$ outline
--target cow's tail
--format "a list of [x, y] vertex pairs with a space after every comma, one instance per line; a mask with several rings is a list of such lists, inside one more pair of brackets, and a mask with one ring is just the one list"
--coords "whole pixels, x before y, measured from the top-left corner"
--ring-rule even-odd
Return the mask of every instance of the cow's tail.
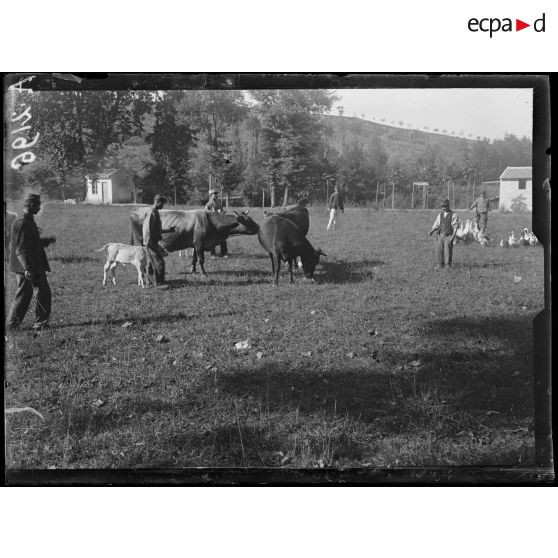
[[101, 248], [97, 250], [93, 250], [99, 252], [101, 252], [102, 251], [112, 243], [108, 243], [106, 244]]

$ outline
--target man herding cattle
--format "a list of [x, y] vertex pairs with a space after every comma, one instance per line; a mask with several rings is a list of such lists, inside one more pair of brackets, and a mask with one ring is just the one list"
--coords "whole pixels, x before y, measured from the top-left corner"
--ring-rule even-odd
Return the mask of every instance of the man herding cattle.
[[161, 285], [165, 283], [165, 263], [164, 258], [169, 254], [159, 243], [162, 239], [162, 234], [175, 232], [175, 226], [168, 229], [162, 229], [161, 220], [159, 210], [163, 208], [166, 202], [166, 198], [157, 194], [154, 198], [154, 205], [148, 210], [143, 223], [143, 243], [147, 250], [150, 262], [149, 269], [149, 274], [154, 276], [154, 281], [156, 285]]
[[31, 193], [25, 198], [23, 213], [14, 219], [11, 229], [11, 239], [9, 253], [9, 270], [16, 273], [17, 289], [8, 319], [8, 330], [18, 330], [32, 300], [34, 289], [37, 287], [34, 329], [37, 332], [48, 326], [51, 310], [51, 291], [46, 274], [50, 269], [44, 248], [57, 240], [53, 237], [41, 238], [34, 217], [40, 210], [41, 206], [40, 195]]
[[[209, 200], [206, 204], [204, 209], [208, 211], [221, 212], [223, 211], [223, 207], [218, 198], [218, 192], [215, 190], [209, 190]], [[228, 258], [228, 248], [226, 240], [223, 240], [220, 244], [220, 256], [224, 258]], [[211, 255], [216, 257], [215, 246], [211, 250]]]
[[487, 217], [489, 209], [489, 201], [484, 190], [483, 190], [480, 197], [477, 198], [470, 207], [468, 211], [472, 211], [476, 207], [476, 219], [480, 232], [485, 233], [487, 226]]
[[339, 223], [339, 212], [344, 213], [343, 195], [339, 191], [339, 187], [335, 185], [334, 192], [330, 197], [328, 203], [328, 207], [330, 214], [329, 223], [328, 221], [327, 230], [333, 229], [334, 230], [338, 227]]
[[443, 211], [438, 215], [432, 228], [428, 234], [431, 235], [435, 232], [439, 233], [436, 245], [436, 255], [437, 263], [436, 270], [444, 268], [450, 271], [452, 264], [452, 254], [453, 246], [459, 225], [459, 221], [455, 212], [450, 211], [450, 204], [447, 198], [441, 205]]

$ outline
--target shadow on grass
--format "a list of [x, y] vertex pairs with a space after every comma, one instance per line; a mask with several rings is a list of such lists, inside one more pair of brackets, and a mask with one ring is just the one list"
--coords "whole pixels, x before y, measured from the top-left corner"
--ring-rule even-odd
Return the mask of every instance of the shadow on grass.
[[[172, 323], [182, 321], [202, 320], [202, 316], [198, 314], [189, 314], [182, 312], [175, 314], [164, 314], [153, 316], [127, 316], [123, 318], [115, 318], [109, 317], [105, 319], [89, 320], [76, 323], [53, 324], [48, 329], [62, 329], [74, 327], [99, 326], [106, 326], [115, 325], [120, 326], [126, 322], [130, 322], [143, 325], [153, 323]], [[204, 319], [237, 315], [237, 312], [230, 311], [208, 314], [203, 316]]]
[[[369, 422], [385, 414], [390, 415], [395, 425], [405, 424], [405, 400], [426, 394], [431, 397], [433, 390], [455, 410], [485, 413], [489, 411], [515, 419], [533, 419], [533, 377], [530, 360], [524, 357], [530, 346], [530, 329], [526, 319], [513, 318], [503, 319], [491, 319], [438, 320], [427, 322], [424, 332], [429, 341], [427, 349], [405, 352], [391, 352], [382, 359], [386, 365], [375, 369], [373, 365], [349, 365], [345, 368], [318, 371], [310, 364], [287, 367], [279, 362], [265, 362], [253, 369], [238, 368], [221, 377], [223, 388], [235, 396], [251, 395], [260, 399], [264, 405], [276, 410], [286, 407], [312, 413], [325, 407], [358, 420]], [[421, 360], [419, 368], [396, 369], [395, 363], [407, 364], [413, 360]], [[450, 340], [461, 339], [460, 347], [451, 349]]]
[[487, 269], [499, 267], [511, 267], [515, 264], [513, 262], [499, 261], [488, 261], [490, 262], [482, 261], [468, 261], [470, 262], [462, 261], [453, 266], [457, 269], [473, 269], [480, 268]]
[[366, 260], [351, 262], [330, 262], [323, 258], [320, 264], [325, 272], [326, 282], [331, 283], [357, 283], [369, 281], [374, 275], [374, 268], [378, 266], [385, 265], [385, 262], [378, 260]]
[[[525, 366], [521, 375], [511, 374], [524, 352], [529, 335], [526, 319], [472, 319], [430, 320], [425, 325], [425, 334], [431, 342], [427, 350], [419, 351], [415, 356], [423, 362], [420, 368], [391, 373], [383, 367], [353, 363], [343, 368], [317, 368], [312, 362], [291, 364], [273, 360], [230, 367], [216, 374], [209, 373], [182, 398], [170, 401], [159, 393], [137, 398], [129, 396], [119, 399], [117, 407], [93, 410], [86, 406], [74, 410], [70, 431], [71, 435], [98, 434], [132, 427], [139, 419], [167, 425], [161, 447], [169, 449], [158, 453], [157, 461], [160, 466], [171, 466], [174, 462], [184, 463], [241, 466], [284, 466], [283, 455], [292, 454], [297, 462], [313, 466], [320, 455], [330, 460], [350, 460], [357, 462], [369, 457], [374, 445], [398, 436], [416, 436], [423, 440], [444, 440], [469, 462], [474, 462], [487, 445], [493, 448], [486, 458], [499, 463], [514, 463], [517, 456], [512, 452], [506, 458], [505, 445], [510, 439], [518, 424], [533, 417], [532, 384]], [[499, 341], [506, 354], [482, 352], [479, 339], [485, 348], [493, 341]], [[390, 360], [409, 363], [409, 353], [391, 353]], [[448, 337], [461, 339], [459, 350], [444, 342]], [[292, 450], [295, 437], [306, 446]], [[394, 444], [392, 451], [395, 458], [402, 449]], [[189, 320], [197, 316], [174, 315]], [[463, 437], [463, 433], [471, 433], [472, 438]], [[66, 433], [66, 423], [60, 423]]]
[[249, 276], [241, 279], [233, 280], [224, 280], [222, 276], [229, 277], [241, 277], [246, 274], [242, 272], [230, 272], [216, 271], [209, 272], [205, 278], [201, 274], [197, 273], [193, 275], [190, 273], [186, 273], [186, 277], [197, 277], [197, 280], [180, 279], [176, 280], [167, 280], [168, 290], [190, 287], [200, 287], [204, 288], [210, 285], [222, 284], [226, 283], [227, 286], [238, 286], [264, 284], [268, 282], [266, 278], [269, 274], [269, 281], [271, 281], [271, 273], [267, 273], [258, 271], [253, 276]]
[[105, 260], [103, 259], [87, 256], [54, 256], [48, 259], [52, 261], [57, 261], [63, 264], [72, 264], [77, 263], [94, 262], [101, 263]]

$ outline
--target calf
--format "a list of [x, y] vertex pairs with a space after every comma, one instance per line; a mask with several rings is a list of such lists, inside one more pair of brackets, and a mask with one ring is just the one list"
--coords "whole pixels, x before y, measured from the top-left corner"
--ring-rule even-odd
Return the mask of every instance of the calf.
[[142, 246], [131, 246], [126, 244], [116, 243], [107, 243], [100, 250], [94, 250], [99, 252], [107, 248], [107, 260], [104, 266], [103, 286], [106, 285], [107, 272], [112, 271], [112, 282], [116, 285], [115, 268], [118, 263], [123, 264], [131, 264], [135, 266], [138, 272], [138, 284], [144, 289], [148, 281], [147, 267], [148, 255], [146, 248]]
[[304, 276], [312, 280], [316, 266], [319, 262], [320, 255], [327, 256], [320, 249], [315, 250], [297, 226], [289, 220], [273, 214], [267, 218], [258, 230], [258, 238], [261, 245], [269, 254], [272, 265], [272, 271], [275, 275], [275, 284], [278, 285], [280, 269], [280, 261], [287, 262], [290, 275], [290, 282], [294, 283], [292, 266], [296, 257], [301, 257]]

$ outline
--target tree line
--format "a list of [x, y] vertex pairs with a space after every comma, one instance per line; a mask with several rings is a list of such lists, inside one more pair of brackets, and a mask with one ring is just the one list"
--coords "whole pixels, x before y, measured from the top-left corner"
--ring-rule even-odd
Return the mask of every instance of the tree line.
[[67, 91], [33, 92], [30, 102], [35, 128], [41, 135], [36, 145], [37, 160], [19, 170], [8, 169], [6, 182], [9, 195], [15, 196], [25, 188], [41, 188], [54, 198], [85, 197], [85, 174], [94, 175], [108, 168], [125, 167], [133, 177], [134, 188], [148, 202], [156, 192], [165, 194], [176, 203], [199, 203], [210, 187], [221, 190], [225, 196], [242, 194], [244, 203], [277, 205], [305, 197], [315, 201], [323, 201], [336, 185], [340, 186], [349, 202], [392, 204], [383, 197], [391, 195], [395, 207], [409, 207], [414, 204], [412, 182], [430, 183], [427, 204], [431, 208], [447, 195], [449, 187], [474, 191], [484, 181], [496, 180], [507, 166], [527, 166], [531, 164], [531, 140], [508, 134], [502, 139], [490, 140], [483, 138], [473, 140], [392, 127], [344, 116], [342, 107], [337, 104], [338, 115], [332, 115], [338, 98], [328, 90], [248, 90], [142, 91]]

